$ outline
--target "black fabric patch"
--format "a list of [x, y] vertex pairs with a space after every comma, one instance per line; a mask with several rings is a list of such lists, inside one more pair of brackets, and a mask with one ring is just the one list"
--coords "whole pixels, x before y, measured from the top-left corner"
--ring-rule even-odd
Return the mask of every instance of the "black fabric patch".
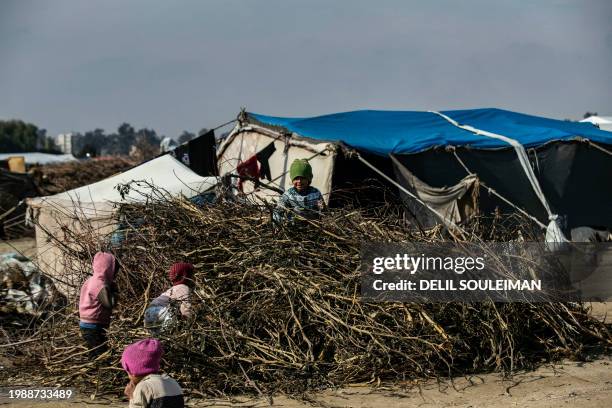
[[209, 176], [214, 176], [218, 175], [215, 145], [215, 135], [213, 130], [211, 130], [206, 133], [188, 142], [189, 150], [189, 154], [190, 168], [197, 174], [204, 177]]
[[210, 176], [214, 176], [218, 175], [215, 144], [215, 135], [213, 129], [201, 135], [194, 139], [175, 148], [172, 152], [175, 158], [184, 164], [197, 174], [203, 177]]
[[166, 396], [154, 399], [148, 404], [147, 408], [184, 408], [184, 400], [183, 395], [176, 395], [172, 396]]
[[271, 142], [263, 149], [256, 154], [257, 160], [260, 164], [260, 178], [265, 178], [269, 181], [271, 181], [271, 171], [269, 163], [269, 159], [276, 150], [274, 143], [275, 142]]

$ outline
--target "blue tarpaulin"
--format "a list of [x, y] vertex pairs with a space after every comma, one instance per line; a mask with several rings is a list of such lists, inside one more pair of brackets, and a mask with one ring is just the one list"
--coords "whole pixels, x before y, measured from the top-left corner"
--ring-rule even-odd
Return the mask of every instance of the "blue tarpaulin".
[[[457, 127], [435, 113], [412, 111], [384, 111], [362, 110], [307, 118], [285, 118], [249, 113], [250, 117], [263, 124], [282, 127], [301, 136], [323, 141], [340, 142], [356, 149], [381, 155], [418, 153], [438, 146], [462, 146], [477, 149], [494, 149], [510, 147], [506, 142], [470, 132]], [[440, 112], [461, 124], [512, 138], [528, 148], [537, 147], [552, 141], [566, 141], [580, 139], [587, 139], [594, 142], [612, 145], [612, 132], [603, 131], [588, 123], [570, 122], [539, 117], [498, 109], [497, 108], [445, 111]]]

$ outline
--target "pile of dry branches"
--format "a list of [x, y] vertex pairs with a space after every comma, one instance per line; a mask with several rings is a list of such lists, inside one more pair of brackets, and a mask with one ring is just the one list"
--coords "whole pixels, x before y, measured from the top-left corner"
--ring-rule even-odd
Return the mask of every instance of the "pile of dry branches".
[[[42, 382], [91, 388], [95, 383], [99, 392], [120, 392], [126, 380], [118, 361], [125, 345], [147, 336], [143, 328], [143, 313], [149, 301], [170, 286], [165, 273], [173, 262], [186, 261], [196, 264], [194, 315], [162, 334], [165, 350], [163, 369], [173, 375], [190, 393], [212, 395], [240, 392], [284, 392], [293, 394], [329, 386], [384, 380], [407, 380], [495, 370], [507, 373], [561, 357], [583, 358], [597, 347], [609, 347], [612, 338], [604, 325], [590, 318], [582, 305], [553, 303], [459, 304], [368, 303], [360, 301], [360, 251], [363, 241], [392, 242], [440, 242], [454, 239], [440, 228], [424, 232], [405, 222], [402, 207], [385, 203], [372, 209], [346, 208], [328, 211], [321, 219], [304, 225], [276, 227], [271, 221], [271, 209], [227, 202], [201, 208], [183, 199], [151, 200], [146, 206], [122, 206], [121, 219], [130, 221], [121, 247], [113, 249], [123, 265], [117, 281], [122, 295], [109, 332], [112, 353], [96, 365], [88, 361], [80, 339], [75, 305], [52, 313], [22, 330], [9, 332], [6, 342], [27, 342], [0, 349], [0, 353], [38, 367]], [[507, 241], [532, 235], [530, 226], [515, 217], [477, 220], [466, 226], [472, 234], [488, 240]], [[73, 237], [65, 257], [80, 260], [82, 279], [86, 278], [93, 253], [109, 247], [97, 237], [89, 234]]]
[[47, 165], [34, 168], [31, 172], [38, 188], [42, 196], [52, 195], [96, 182], [128, 169], [136, 164], [135, 160], [125, 157], [104, 157], [85, 161], [78, 161]]

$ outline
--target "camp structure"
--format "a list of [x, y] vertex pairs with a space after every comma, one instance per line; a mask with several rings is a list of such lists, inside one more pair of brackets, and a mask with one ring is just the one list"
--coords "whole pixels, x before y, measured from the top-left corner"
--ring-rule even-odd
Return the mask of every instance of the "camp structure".
[[[65, 241], [64, 237], [70, 234], [77, 236], [86, 229], [93, 229], [101, 239], [106, 239], [117, 229], [118, 225], [115, 203], [145, 203], [150, 195], [159, 194], [191, 198], [213, 188], [217, 183], [217, 177], [203, 177], [198, 175], [170, 155], [163, 155], [124, 172], [92, 184], [51, 196], [34, 198], [29, 200], [28, 216], [36, 225], [37, 260], [40, 268], [45, 274], [51, 277], [59, 290], [68, 297], [73, 297], [78, 289], [77, 274], [71, 275], [73, 265], [66, 264], [61, 254], [61, 247]], [[131, 182], [136, 182], [131, 189], [120, 188]]]
[[[563, 233], [577, 226], [612, 227], [612, 189], [608, 183], [612, 171], [612, 132], [603, 131], [589, 124], [556, 120], [503, 110], [485, 109], [442, 111], [356, 111], [305, 118], [288, 118], [241, 112], [236, 126], [218, 149], [219, 174], [240, 176], [234, 186], [243, 193], [269, 198], [277, 194], [261, 186], [270, 185], [282, 191], [291, 185], [287, 172], [294, 158], [308, 158], [314, 169], [313, 185], [321, 190], [327, 200], [332, 200], [335, 189], [347, 180], [358, 181], [375, 175], [400, 189], [417, 220], [424, 225], [439, 223], [457, 224], [476, 213], [491, 212], [497, 208], [524, 213], [544, 228], [549, 240], [565, 240]], [[250, 178], [261, 181], [257, 183], [245, 182]]]

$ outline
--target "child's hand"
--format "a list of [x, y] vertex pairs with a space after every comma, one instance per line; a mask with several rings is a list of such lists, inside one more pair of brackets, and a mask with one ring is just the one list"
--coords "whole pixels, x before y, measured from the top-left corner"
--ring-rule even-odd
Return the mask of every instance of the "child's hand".
[[128, 398], [130, 401], [133, 397], [133, 393], [136, 385], [133, 381], [130, 381], [126, 386], [124, 390], [124, 393]]

